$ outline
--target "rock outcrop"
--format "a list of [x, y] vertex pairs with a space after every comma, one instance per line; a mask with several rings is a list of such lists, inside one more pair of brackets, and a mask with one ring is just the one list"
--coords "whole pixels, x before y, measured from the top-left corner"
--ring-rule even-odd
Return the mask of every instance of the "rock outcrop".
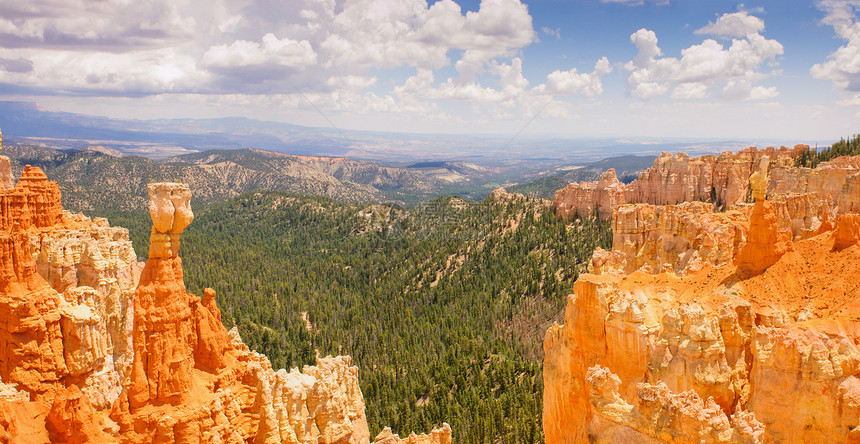
[[410, 436], [405, 439], [401, 439], [398, 434], [393, 434], [390, 428], [387, 427], [377, 435], [374, 441], [375, 444], [451, 444], [451, 428], [446, 422], [442, 427], [432, 430], [431, 433], [418, 435], [413, 432]]
[[598, 182], [583, 182], [571, 184], [556, 193], [553, 203], [557, 216], [566, 218], [578, 214], [584, 216], [589, 215], [596, 209], [601, 217], [607, 217], [611, 215], [614, 207], [621, 204], [629, 202], [635, 198], [638, 193], [635, 185], [625, 185], [618, 180], [614, 169], [609, 169], [601, 175]]
[[[799, 145], [794, 148], [764, 149], [749, 148], [736, 153], [724, 152], [718, 156], [708, 155], [692, 158], [683, 153], [674, 154], [662, 153], [654, 162], [652, 167], [639, 174], [638, 179], [628, 184], [619, 183], [612, 169], [604, 173], [599, 182], [573, 183], [555, 193], [553, 207], [558, 217], [569, 217], [576, 213], [586, 216], [596, 209], [601, 217], [609, 217], [616, 206], [627, 203], [646, 203], [654, 205], [673, 205], [692, 201], [709, 202], [727, 209], [746, 202], [750, 196], [749, 176], [757, 170], [762, 157], [770, 160], [767, 170], [771, 178], [767, 187], [768, 199], [787, 199], [799, 195], [806, 195], [819, 207], [823, 206], [831, 212], [838, 207], [840, 212], [856, 212], [860, 206], [860, 175], [860, 156], [840, 158], [823, 163], [814, 169], [794, 167], [794, 158], [807, 146]], [[820, 213], [808, 216], [821, 218]]]
[[718, 265], [731, 264], [748, 232], [747, 216], [738, 210], [715, 214], [713, 204], [698, 202], [689, 202], [673, 206], [655, 206], [647, 204], [624, 205], [617, 207], [612, 217], [613, 247], [611, 251], [599, 249], [592, 256], [591, 268], [594, 273], [631, 273], [638, 270], [649, 273], [669, 271], [681, 274], [702, 269], [707, 265]]
[[[193, 219], [187, 185], [163, 182], [149, 185], [153, 226], [149, 259], [140, 271], [126, 230], [110, 227], [104, 219], [91, 219], [61, 211], [59, 188], [37, 168], [27, 167], [17, 185], [0, 193], [0, 399], [0, 442], [207, 442], [370, 443], [358, 373], [348, 356], [319, 358], [317, 365], [289, 371], [272, 369], [267, 358], [246, 348], [236, 330], [224, 330], [213, 290], [207, 288], [202, 299], [186, 292], [179, 250], [182, 232]], [[427, 435], [416, 435], [398, 442], [396, 435], [380, 435], [384, 442], [451, 443], [451, 430], [446, 426]]]
[[756, 205], [716, 214], [711, 204], [692, 202], [673, 206], [621, 205], [613, 212], [614, 250], [594, 252], [590, 274], [581, 275], [568, 299], [563, 326], [555, 323], [547, 332], [544, 344], [544, 430], [547, 443], [610, 442], [703, 442], [726, 443], [789, 442], [860, 442], [860, 298], [860, 214], [823, 215], [813, 230], [798, 213], [804, 200], [773, 202], [764, 199], [764, 176], [754, 178]]
[[6, 156], [0, 156], [0, 191], [4, 191], [12, 189], [14, 186], [14, 177], [12, 173], [11, 164], [10, 159]]

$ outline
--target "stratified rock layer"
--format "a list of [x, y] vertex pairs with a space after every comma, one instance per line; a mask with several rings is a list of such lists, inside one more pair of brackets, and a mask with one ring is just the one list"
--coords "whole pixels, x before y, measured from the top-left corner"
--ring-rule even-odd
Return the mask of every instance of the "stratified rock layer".
[[618, 179], [614, 169], [610, 169], [600, 175], [600, 180], [596, 182], [587, 182], [573, 183], [556, 193], [553, 204], [556, 214], [560, 217], [570, 217], [576, 214], [587, 217], [595, 208], [601, 217], [607, 217], [611, 215], [614, 207], [621, 204], [629, 202], [636, 198], [637, 192], [635, 186], [622, 184]]
[[547, 443], [613, 442], [742, 443], [771, 442], [860, 442], [860, 266], [860, 214], [840, 214], [832, 221], [826, 213], [814, 229], [806, 225], [799, 209], [804, 207], [803, 198], [793, 203], [758, 201], [754, 207], [713, 214], [711, 204], [691, 203], [661, 207], [644, 204], [618, 206], [613, 216], [614, 250], [594, 252], [590, 274], [581, 275], [569, 297], [563, 325], [555, 324], [547, 332], [544, 344], [544, 430]]
[[807, 146], [799, 145], [792, 149], [785, 148], [760, 150], [751, 148], [735, 153], [725, 152], [718, 156], [708, 155], [692, 158], [683, 153], [674, 154], [662, 153], [654, 162], [653, 166], [640, 174], [638, 179], [628, 184], [619, 183], [612, 169], [603, 174], [599, 182], [573, 183], [555, 193], [553, 209], [558, 217], [570, 217], [574, 214], [589, 215], [596, 209], [601, 217], [609, 217], [618, 205], [629, 203], [645, 203], [655, 205], [672, 205], [694, 201], [714, 203], [718, 207], [726, 208], [752, 201], [748, 179], [766, 156], [770, 160], [767, 170], [770, 177], [766, 191], [769, 199], [789, 199], [800, 194], [814, 202], [819, 211], [807, 217], [820, 219], [824, 211], [845, 213], [860, 212], [860, 156], [839, 158], [821, 164], [815, 169], [794, 167], [794, 158]]

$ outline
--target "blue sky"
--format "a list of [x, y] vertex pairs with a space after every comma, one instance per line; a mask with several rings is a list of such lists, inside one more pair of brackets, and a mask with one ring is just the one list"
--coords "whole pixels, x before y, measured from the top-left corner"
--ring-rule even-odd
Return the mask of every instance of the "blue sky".
[[205, 5], [191, 0], [154, 0], [149, 2], [29, 0], [0, 5], [0, 99], [35, 101], [50, 109], [131, 118], [243, 116], [305, 125], [406, 132], [580, 137], [731, 138], [824, 141], [860, 131], [860, 0], [760, 1], [735, 2], [716, 0], [525, 0], [287, 0], [217, 0]]

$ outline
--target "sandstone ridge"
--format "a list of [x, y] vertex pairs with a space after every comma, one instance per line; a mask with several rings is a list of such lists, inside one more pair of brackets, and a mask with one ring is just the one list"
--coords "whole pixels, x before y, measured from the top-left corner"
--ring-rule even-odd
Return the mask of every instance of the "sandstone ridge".
[[[153, 225], [149, 258], [141, 271], [125, 229], [110, 227], [105, 219], [92, 219], [62, 211], [58, 184], [48, 181], [41, 169], [27, 166], [17, 184], [0, 189], [0, 425], [0, 442], [31, 443], [58, 442], [365, 443], [371, 442], [356, 368], [348, 356], [319, 358], [316, 366], [275, 371], [267, 358], [246, 348], [235, 328], [228, 332], [222, 325], [214, 291], [207, 289], [202, 299], [186, 292], [179, 253], [181, 234], [193, 219], [188, 185], [173, 183], [149, 184]], [[447, 424], [429, 434], [400, 439], [388, 431], [377, 438], [384, 443], [450, 444], [451, 431]], [[0, 157], [0, 174], [5, 161]]]
[[681, 443], [860, 442], [860, 266], [860, 214], [827, 211], [814, 227], [804, 225], [801, 210], [810, 200], [768, 200], [775, 169], [760, 160], [751, 181], [756, 204], [723, 213], [714, 212], [714, 205], [695, 201], [662, 207], [648, 204], [620, 205], [613, 212], [614, 245], [611, 251], [597, 250], [592, 258], [591, 273], [580, 276], [568, 298], [563, 325], [555, 324], [545, 334], [543, 429], [548, 443], [609, 442]]
[[693, 201], [709, 202], [728, 210], [746, 202], [750, 196], [749, 178], [757, 169], [762, 158], [769, 158], [767, 196], [771, 199], [793, 199], [798, 195], [805, 195], [814, 202], [819, 212], [808, 217], [821, 218], [824, 210], [843, 212], [860, 212], [860, 156], [838, 158], [812, 169], [794, 167], [795, 157], [809, 147], [797, 144], [794, 148], [764, 149], [748, 148], [737, 153], [725, 152], [717, 156], [709, 155], [694, 158], [682, 153], [675, 154], [663, 153], [655, 160], [653, 166], [640, 173], [638, 179], [628, 184], [620, 183], [613, 170], [606, 171], [597, 182], [573, 183], [555, 193], [553, 209], [558, 217], [570, 217], [574, 214], [587, 215], [596, 210], [601, 217], [609, 218], [616, 206], [627, 203], [645, 203], [655, 205], [672, 205]]

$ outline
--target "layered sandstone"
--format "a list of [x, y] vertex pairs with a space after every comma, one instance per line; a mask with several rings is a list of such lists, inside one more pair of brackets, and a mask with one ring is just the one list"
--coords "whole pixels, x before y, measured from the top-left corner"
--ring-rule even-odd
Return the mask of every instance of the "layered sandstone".
[[816, 228], [802, 227], [792, 241], [793, 226], [801, 217], [791, 218], [789, 204], [764, 200], [764, 189], [757, 188], [755, 206], [724, 213], [713, 213], [710, 204], [692, 203], [662, 207], [643, 204], [618, 206], [613, 216], [614, 250], [595, 252], [591, 274], [582, 275], [569, 296], [563, 325], [556, 324], [547, 331], [544, 346], [544, 432], [548, 443], [608, 442], [746, 443], [767, 442], [860, 442], [860, 302], [860, 214], [823, 215]]
[[607, 217], [612, 214], [612, 209], [616, 206], [631, 201], [638, 194], [635, 185], [625, 185], [618, 180], [614, 169], [609, 169], [601, 175], [599, 181], [593, 182], [587, 182], [573, 183], [556, 193], [553, 203], [553, 207], [559, 217], [570, 217], [575, 214], [588, 215], [596, 209], [601, 217]]
[[738, 210], [715, 214], [713, 204], [698, 202], [689, 202], [674, 206], [656, 206], [648, 204], [625, 205], [617, 207], [612, 217], [613, 247], [611, 251], [599, 249], [594, 253], [591, 264], [592, 271], [596, 273], [631, 273], [638, 270], [648, 273], [657, 273], [669, 271], [681, 274], [702, 269], [707, 265], [719, 266], [731, 263], [748, 231], [747, 216]]
[[750, 200], [749, 176], [758, 169], [761, 159], [767, 157], [770, 161], [767, 168], [770, 179], [766, 192], [770, 200], [787, 196], [806, 195], [820, 206], [824, 205], [831, 209], [839, 208], [839, 212], [856, 212], [860, 205], [857, 195], [860, 188], [860, 156], [840, 158], [823, 163], [814, 169], [794, 167], [794, 158], [805, 146], [799, 145], [792, 149], [784, 148], [759, 150], [751, 147], [737, 153], [725, 152], [717, 156], [709, 155], [693, 158], [683, 153], [674, 154], [662, 153], [654, 162], [653, 166], [642, 172], [636, 180], [628, 184], [618, 183], [613, 171], [604, 173], [600, 182], [588, 182], [574, 183], [556, 192], [553, 207], [558, 217], [569, 217], [575, 213], [589, 214], [596, 209], [601, 217], [609, 217], [614, 207], [627, 203], [646, 203], [654, 205], [672, 205], [692, 201], [711, 202], [722, 208], [730, 208]]
[[[848, 199], [853, 202], [857, 198], [851, 196], [849, 192], [857, 190], [856, 177], [849, 181], [854, 185], [848, 185], [849, 179], [860, 172], [860, 156], [847, 157], [843, 156], [828, 162], [823, 162], [814, 169], [806, 168], [797, 168], [790, 166], [776, 166], [770, 172], [771, 178], [768, 188], [768, 194], [809, 193], [816, 193], [835, 206], [843, 199]], [[840, 212], [850, 212], [855, 210], [844, 208]]]
[[[27, 167], [17, 186], [0, 194], [2, 224], [0, 234], [0, 417], [0, 442], [211, 442], [368, 443], [370, 439], [357, 372], [349, 357], [319, 358], [317, 365], [289, 371], [272, 369], [267, 358], [246, 348], [236, 330], [225, 331], [212, 289], [201, 299], [186, 291], [179, 252], [182, 231], [193, 220], [188, 185], [168, 183], [150, 184], [152, 226], [150, 256], [143, 270], [139, 270], [126, 230], [109, 227], [105, 221], [62, 212], [59, 189], [37, 168]], [[451, 433], [447, 426], [428, 435], [415, 435], [402, 442], [450, 443]], [[380, 436], [392, 443], [392, 436]]]

